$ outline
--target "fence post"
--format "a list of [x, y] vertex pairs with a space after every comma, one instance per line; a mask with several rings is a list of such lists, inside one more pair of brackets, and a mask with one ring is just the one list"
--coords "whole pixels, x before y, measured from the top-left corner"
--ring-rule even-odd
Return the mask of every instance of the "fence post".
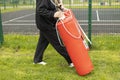
[[[91, 40], [92, 26], [92, 0], [89, 0], [88, 5], [89, 6], [88, 11], [88, 38]], [[91, 48], [91, 44], [89, 43], [88, 43], [90, 48]]]
[[72, 4], [71, 5], [71, 0], [69, 0], [69, 8], [71, 8]]
[[4, 9], [6, 9], [6, 0], [3, 0]]
[[111, 6], [111, 0], [109, 0], [109, 6]]
[[2, 25], [1, 12], [1, 7], [0, 9], [0, 46], [2, 44], [4, 40], [3, 37]]

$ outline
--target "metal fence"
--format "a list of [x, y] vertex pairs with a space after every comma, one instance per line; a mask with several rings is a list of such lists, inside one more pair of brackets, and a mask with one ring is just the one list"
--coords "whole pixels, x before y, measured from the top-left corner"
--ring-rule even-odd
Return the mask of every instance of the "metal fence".
[[[90, 32], [88, 31], [89, 23], [87, 23], [91, 20], [92, 20], [90, 24], [92, 24], [92, 32], [93, 34], [106, 33], [120, 33], [120, 0], [92, 0], [92, 2], [88, 2], [91, 0], [68, 0], [70, 1], [66, 0], [63, 0], [65, 6], [72, 9], [75, 15], [79, 22], [86, 32]], [[91, 3], [92, 7], [90, 9], [90, 5]], [[91, 9], [92, 11], [89, 10]]]
[[[110, 6], [116, 6], [120, 5], [120, 0], [92, 0], [92, 4], [95, 6], [99, 6], [103, 5]], [[65, 4], [69, 4], [73, 5], [78, 4], [78, 6], [83, 5], [83, 6], [87, 6], [87, 4], [85, 4], [89, 2], [89, 0], [63, 0], [64, 5]]]
[[[107, 35], [109, 34], [113, 36], [117, 34], [118, 36], [120, 33], [120, 0], [63, 0], [64, 6], [71, 9], [74, 13], [77, 19], [81, 26], [89, 37], [90, 39], [92, 35], [107, 34]], [[5, 21], [3, 23], [4, 31], [5, 29], [10, 30], [5, 32], [13, 31], [12, 30], [11, 28], [17, 28], [16, 31], [20, 32], [20, 30], [25, 32], [29, 31], [28, 32], [34, 33], [32, 32], [37, 32], [36, 30], [32, 29], [35, 25], [34, 22], [34, 14], [31, 14], [32, 12], [31, 13], [30, 11], [30, 16], [26, 17], [26, 14], [25, 17], [27, 18], [20, 17], [11, 20]], [[35, 0], [0, 0], [0, 3], [1, 9], [17, 8], [22, 7], [24, 8], [25, 7], [33, 8], [35, 5]], [[25, 30], [25, 27], [29, 30], [26, 30], [26, 31], [21, 29], [23, 25], [24, 24], [25, 24], [24, 27]], [[29, 14], [27, 10], [25, 13]], [[18, 24], [18, 22], [22, 22], [21, 23]], [[8, 16], [6, 15], [5, 15], [6, 17]], [[20, 24], [22, 23], [23, 21], [23, 24]], [[32, 22], [33, 22], [32, 25], [31, 22]], [[24, 23], [26, 22], [27, 24]], [[29, 23], [30, 21], [30, 24], [27, 23]], [[7, 27], [10, 26], [12, 27]], [[29, 29], [28, 27], [29, 25]], [[33, 11], [34, 13], [34, 10]]]
[[35, 3], [35, 0], [0, 0], [0, 5], [2, 10], [3, 9], [14, 8], [19, 7], [17, 8], [24, 6], [29, 7], [31, 7], [29, 6], [34, 7]]
[[0, 46], [2, 44], [4, 40], [3, 35], [2, 23], [1, 14], [1, 8], [0, 10]]

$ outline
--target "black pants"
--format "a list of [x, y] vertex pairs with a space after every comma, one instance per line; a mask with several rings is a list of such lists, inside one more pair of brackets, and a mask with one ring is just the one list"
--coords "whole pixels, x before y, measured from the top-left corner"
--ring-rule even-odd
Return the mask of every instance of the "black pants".
[[55, 48], [58, 53], [60, 53], [60, 55], [61, 55], [65, 58], [69, 65], [71, 62], [72, 62], [65, 48], [66, 47], [62, 47], [59, 42], [56, 34], [56, 30], [54, 29], [49, 30], [51, 31], [48, 30], [47, 32], [47, 30], [43, 32], [44, 31], [40, 31], [40, 35], [37, 46], [34, 58], [34, 62], [36, 63], [42, 61], [43, 57], [43, 54], [49, 43], [51, 43], [51, 45]]

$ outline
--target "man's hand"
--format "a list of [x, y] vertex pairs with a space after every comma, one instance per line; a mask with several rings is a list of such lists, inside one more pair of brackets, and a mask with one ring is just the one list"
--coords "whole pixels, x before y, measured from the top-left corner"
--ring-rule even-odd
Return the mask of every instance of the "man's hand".
[[54, 17], [56, 18], [60, 18], [64, 16], [64, 13], [61, 11], [57, 11], [56, 13], [55, 11]]

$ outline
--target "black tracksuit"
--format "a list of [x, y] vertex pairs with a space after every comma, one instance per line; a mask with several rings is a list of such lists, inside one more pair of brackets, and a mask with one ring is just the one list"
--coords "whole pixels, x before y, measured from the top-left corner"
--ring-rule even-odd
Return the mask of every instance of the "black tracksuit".
[[40, 31], [40, 35], [37, 46], [34, 58], [34, 62], [37, 63], [41, 61], [42, 61], [43, 55], [43, 54], [49, 43], [56, 49], [58, 53], [59, 53], [65, 58], [69, 65], [71, 62], [71, 60], [65, 48], [61, 46], [60, 45], [56, 34], [55, 25], [57, 20], [58, 19], [54, 18], [54, 13], [57, 11], [55, 6], [52, 4], [50, 0], [36, 0], [36, 23], [37, 27]]

